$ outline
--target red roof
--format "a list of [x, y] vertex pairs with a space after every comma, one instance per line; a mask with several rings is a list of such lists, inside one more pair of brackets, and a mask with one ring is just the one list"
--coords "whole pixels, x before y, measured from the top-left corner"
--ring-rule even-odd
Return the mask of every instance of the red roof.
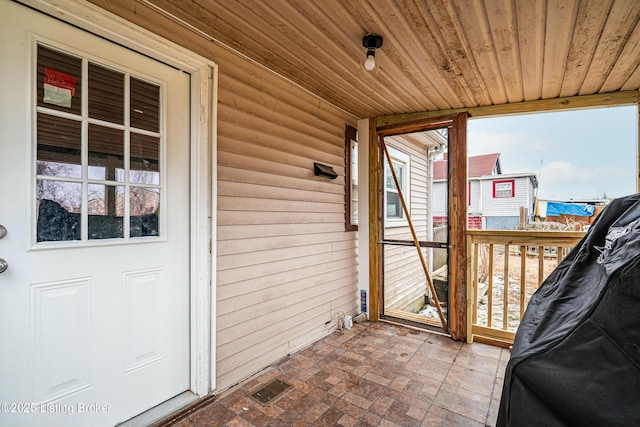
[[[468, 159], [468, 177], [470, 178], [491, 175], [495, 173], [500, 173], [499, 157], [499, 153], [488, 154], [475, 156], [470, 156]], [[433, 165], [434, 179], [447, 179], [447, 166], [446, 153], [445, 155], [445, 160], [435, 161]]]

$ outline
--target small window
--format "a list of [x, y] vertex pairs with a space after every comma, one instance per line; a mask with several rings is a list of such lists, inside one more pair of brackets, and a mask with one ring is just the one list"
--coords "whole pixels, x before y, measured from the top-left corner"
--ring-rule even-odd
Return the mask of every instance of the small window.
[[[390, 167], [386, 167], [386, 184], [385, 188], [386, 192], [386, 214], [388, 219], [404, 219], [404, 214], [398, 190], [394, 181], [392, 172]], [[404, 164], [394, 164], [393, 167], [400, 189], [404, 193], [405, 188], [404, 181]]]
[[514, 185], [514, 180], [510, 180], [506, 181], [493, 181], [493, 194], [494, 198], [511, 198], [515, 196]]
[[[406, 216], [404, 212], [398, 189], [395, 184], [391, 170], [388, 163], [385, 158], [385, 186], [384, 205], [385, 220], [390, 223], [406, 222]], [[410, 206], [409, 190], [410, 158], [407, 154], [401, 152], [389, 146], [387, 146], [398, 183], [406, 204]]]
[[345, 182], [345, 227], [346, 231], [356, 231], [358, 228], [358, 152], [357, 129], [347, 124], [345, 132], [345, 169], [346, 173]]

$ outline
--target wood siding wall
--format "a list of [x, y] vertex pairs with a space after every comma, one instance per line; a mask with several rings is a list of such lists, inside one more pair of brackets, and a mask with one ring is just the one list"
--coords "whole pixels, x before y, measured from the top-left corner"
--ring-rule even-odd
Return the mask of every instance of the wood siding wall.
[[[393, 246], [384, 246], [384, 297], [386, 309], [398, 309], [403, 310], [428, 294], [428, 285], [415, 247]], [[410, 207], [411, 219], [417, 235], [420, 240], [427, 240], [427, 152], [426, 147], [408, 143], [402, 143], [387, 138], [387, 145], [409, 155], [410, 159], [410, 190], [408, 203]], [[413, 241], [409, 227], [405, 226], [386, 226], [384, 230], [384, 238], [389, 239]], [[423, 249], [425, 260], [429, 258], [428, 250]]]
[[[217, 391], [224, 390], [335, 329], [337, 313], [356, 314], [359, 301], [357, 277], [357, 232], [345, 232], [344, 193], [344, 132], [346, 123], [356, 126], [358, 119], [332, 106], [261, 67], [237, 55], [142, 3], [134, 0], [91, 0], [95, 4], [216, 62], [219, 66], [217, 175], [218, 181], [216, 305], [216, 355]], [[336, 180], [315, 177], [312, 170], [314, 161], [332, 166], [339, 176]]]

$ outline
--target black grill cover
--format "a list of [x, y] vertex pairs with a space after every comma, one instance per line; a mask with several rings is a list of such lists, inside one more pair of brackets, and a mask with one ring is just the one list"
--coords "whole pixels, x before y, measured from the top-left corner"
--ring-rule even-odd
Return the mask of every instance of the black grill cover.
[[497, 427], [529, 427], [534, 426], [557, 427], [621, 427], [640, 426], [640, 193], [612, 201], [594, 222], [589, 231], [545, 281], [532, 297], [516, 334], [510, 360], [507, 366], [497, 423]]

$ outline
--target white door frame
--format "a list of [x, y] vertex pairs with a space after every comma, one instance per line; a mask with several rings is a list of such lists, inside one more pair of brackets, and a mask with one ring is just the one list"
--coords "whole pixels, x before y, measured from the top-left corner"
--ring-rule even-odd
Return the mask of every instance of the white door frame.
[[212, 168], [216, 165], [217, 142], [216, 138], [218, 67], [213, 62], [87, 2], [75, 0], [59, 0], [52, 4], [45, 0], [17, 0], [22, 3], [54, 17], [182, 70], [191, 75], [190, 174], [191, 199], [190, 226], [190, 374], [190, 390], [201, 397], [216, 389], [215, 377], [215, 264], [216, 242], [215, 238], [217, 201], [217, 177]]

